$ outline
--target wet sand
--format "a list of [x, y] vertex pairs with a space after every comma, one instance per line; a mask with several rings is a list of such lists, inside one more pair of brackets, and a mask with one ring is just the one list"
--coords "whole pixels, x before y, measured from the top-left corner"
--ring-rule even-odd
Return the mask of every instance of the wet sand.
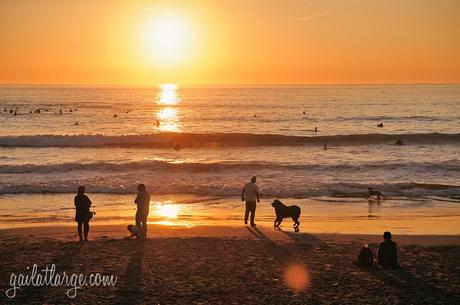
[[27, 287], [17, 291], [14, 303], [48, 304], [78, 303], [90, 304], [312, 304], [458, 304], [460, 300], [460, 236], [425, 236], [395, 235], [394, 239], [399, 245], [400, 263], [404, 269], [395, 271], [384, 270], [377, 266], [371, 269], [358, 268], [353, 263], [362, 245], [368, 242], [375, 255], [381, 237], [376, 235], [309, 234], [304, 232], [276, 231], [267, 226], [254, 228], [244, 227], [184, 227], [149, 225], [149, 239], [143, 241], [125, 240], [127, 233], [124, 226], [93, 226], [88, 243], [78, 243], [74, 227], [68, 226], [21, 228], [0, 230], [0, 286], [2, 302], [13, 303], [6, 298], [5, 291], [9, 286], [11, 273], [31, 274], [25, 268], [36, 264], [40, 267], [56, 264], [56, 273], [82, 273], [86, 275], [97, 272], [118, 277], [115, 287], [82, 287], [74, 300], [66, 296], [67, 287]]
[[[370, 202], [365, 198], [322, 198], [294, 199], [296, 198], [283, 199], [284, 204], [297, 205], [302, 209], [300, 230], [304, 232], [352, 234], [380, 234], [386, 230], [391, 230], [393, 234], [420, 235], [460, 235], [460, 214], [458, 210], [458, 202], [449, 202], [434, 200], [399, 198], [386, 199], [381, 202]], [[149, 223], [190, 227], [195, 226], [238, 226], [242, 224], [245, 206], [240, 197], [232, 197], [226, 198], [193, 196], [185, 194], [153, 196], [150, 209]], [[30, 227], [74, 225], [75, 210], [73, 204], [74, 194], [16, 194], [0, 196], [0, 229], [15, 227]], [[136, 211], [133, 194], [88, 194], [93, 202], [92, 209], [98, 213], [92, 220], [93, 224], [102, 225], [117, 225], [122, 226], [132, 222]], [[257, 223], [266, 226], [271, 226], [276, 217], [271, 203], [273, 199], [263, 198], [257, 206]], [[286, 219], [281, 226], [288, 229], [292, 226], [292, 219]]]

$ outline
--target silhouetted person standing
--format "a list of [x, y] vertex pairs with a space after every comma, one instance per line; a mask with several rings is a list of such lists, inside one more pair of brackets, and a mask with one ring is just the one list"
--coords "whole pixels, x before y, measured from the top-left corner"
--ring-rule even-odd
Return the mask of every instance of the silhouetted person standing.
[[140, 232], [141, 239], [147, 237], [147, 218], [149, 213], [150, 201], [150, 194], [147, 192], [144, 184], [138, 184], [138, 192], [134, 202], [137, 206], [136, 219], [136, 225]]
[[89, 218], [90, 208], [92, 203], [88, 196], [85, 195], [85, 186], [79, 186], [77, 194], [74, 199], [74, 203], [76, 210], [75, 220], [78, 224], [78, 230], [79, 240], [83, 242], [82, 230], [82, 226], [84, 226], [84, 240], [87, 241], [88, 239], [89, 226], [89, 222], [90, 216]]
[[392, 236], [390, 232], [386, 231], [383, 236], [385, 240], [384, 242], [380, 243], [378, 253], [378, 262], [383, 268], [388, 269], [395, 269], [400, 268], [397, 259], [397, 244], [391, 240]]
[[260, 203], [259, 196], [259, 192], [258, 187], [256, 184], [256, 176], [253, 176], [250, 182], [244, 185], [242, 192], [242, 201], [245, 201], [245, 216], [244, 221], [246, 225], [247, 223], [249, 215], [250, 214], [251, 214], [250, 219], [250, 225], [252, 226], [256, 226], [255, 222], [254, 224], [256, 205], [256, 199], [258, 203], [259, 201]]

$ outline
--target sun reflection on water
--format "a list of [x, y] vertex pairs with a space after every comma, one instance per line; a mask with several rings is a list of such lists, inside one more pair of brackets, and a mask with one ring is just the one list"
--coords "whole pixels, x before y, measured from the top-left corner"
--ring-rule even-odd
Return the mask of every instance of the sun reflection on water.
[[159, 93], [157, 99], [157, 104], [162, 107], [157, 111], [156, 115], [156, 119], [154, 123], [154, 128], [161, 131], [170, 132], [180, 132], [180, 124], [179, 107], [174, 107], [177, 106], [180, 100], [177, 91], [177, 85], [173, 84], [163, 84], [159, 86]]
[[158, 87], [160, 87], [160, 91], [158, 97], [157, 103], [160, 105], [177, 105], [180, 100], [178, 95], [177, 92], [177, 85], [173, 84], [162, 84]]
[[174, 219], [178, 218], [178, 215], [180, 210], [180, 206], [176, 204], [171, 204], [168, 203], [164, 204], [157, 204], [155, 210], [155, 214], [159, 216], [165, 217], [170, 219]]
[[177, 118], [177, 109], [175, 108], [169, 107], [165, 107], [158, 111], [157, 116], [158, 119], [164, 121], [168, 121]]

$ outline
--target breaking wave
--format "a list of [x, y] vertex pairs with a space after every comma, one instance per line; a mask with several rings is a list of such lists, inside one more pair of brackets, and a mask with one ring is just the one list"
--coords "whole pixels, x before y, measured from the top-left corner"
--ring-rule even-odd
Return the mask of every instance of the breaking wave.
[[[308, 198], [320, 196], [325, 196], [345, 198], [366, 197], [369, 184], [359, 183], [325, 183], [313, 185], [301, 185], [296, 184], [288, 185], [278, 185], [270, 183], [265, 183], [261, 188], [261, 193], [264, 198]], [[154, 194], [160, 195], [175, 194], [186, 194], [204, 196], [212, 196], [224, 198], [231, 197], [237, 197], [241, 195], [241, 190], [240, 185], [229, 185], [219, 182], [215, 182], [208, 184], [197, 184], [191, 181], [183, 181], [169, 184], [153, 180], [151, 181], [146, 181], [147, 188]], [[460, 185], [437, 184], [429, 183], [408, 182], [406, 183], [389, 183], [376, 186], [387, 198], [400, 196], [417, 198], [437, 196], [456, 200], [460, 199], [458, 195], [460, 192]], [[32, 183], [0, 185], [0, 194], [20, 194], [75, 193], [75, 185], [63, 181], [62, 183], [42, 184]], [[125, 185], [113, 185], [108, 181], [92, 181], [89, 192], [93, 193], [112, 194], [131, 194], [135, 193], [136, 185], [127, 184]], [[80, 181], [83, 185], [86, 181]]]
[[460, 172], [460, 161], [454, 159], [441, 162], [399, 162], [387, 163], [375, 162], [356, 164], [288, 164], [269, 162], [224, 162], [202, 163], [171, 162], [156, 160], [145, 160], [134, 162], [117, 163], [105, 162], [85, 163], [73, 162], [57, 164], [35, 164], [13, 165], [0, 165], [0, 173], [5, 174], [32, 174], [61, 173], [73, 171], [121, 172], [138, 171], [155, 171], [170, 170], [188, 172], [205, 172], [228, 171], [257, 171], [262, 169], [266, 170], [289, 171], [309, 171], [334, 172], [338, 171], [357, 172], [376, 170], [408, 170], [414, 172], [420, 172], [428, 170], [436, 170]]
[[194, 134], [190, 133], [158, 133], [156, 134], [126, 135], [120, 136], [98, 135], [48, 135], [26, 136], [6, 136], [0, 137], [0, 146], [5, 147], [173, 147], [177, 149], [188, 147], [249, 146], [283, 146], [318, 145], [328, 144], [339, 145], [393, 144], [398, 138], [408, 145], [417, 144], [439, 145], [446, 144], [460, 144], [460, 134], [423, 133], [419, 134], [357, 134], [322, 136], [290, 136], [274, 134], [225, 133]]

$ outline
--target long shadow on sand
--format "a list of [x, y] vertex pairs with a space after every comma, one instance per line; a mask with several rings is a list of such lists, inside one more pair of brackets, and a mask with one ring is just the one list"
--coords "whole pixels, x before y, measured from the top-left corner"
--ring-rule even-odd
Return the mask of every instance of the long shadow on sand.
[[144, 304], [143, 300], [145, 296], [144, 287], [145, 284], [143, 280], [143, 263], [147, 244], [150, 240], [130, 240], [128, 241], [119, 241], [122, 243], [131, 243], [130, 247], [125, 247], [131, 249], [128, 262], [126, 266], [124, 274], [118, 278], [120, 286], [115, 294], [114, 304]]
[[315, 245], [325, 245], [320, 239], [305, 233], [292, 233], [279, 230], [284, 233], [294, 241], [294, 246], [286, 243], [279, 243], [273, 240], [259, 229], [254, 227], [247, 227], [248, 230], [255, 236], [264, 242], [269, 248], [271, 253], [276, 257], [281, 258], [286, 261], [291, 262], [294, 260], [299, 260], [299, 255], [302, 255], [302, 250], [308, 249]]
[[297, 249], [287, 244], [282, 244], [278, 243], [273, 240], [259, 229], [254, 227], [246, 227], [251, 233], [262, 241], [266, 246], [266, 255], [270, 255], [276, 259], [277, 261], [281, 261], [285, 264], [290, 263], [295, 260], [297, 260], [298, 253]]
[[316, 237], [310, 234], [305, 233], [293, 232], [288, 232], [281, 229], [277, 229], [281, 232], [285, 234], [292, 240], [293, 240], [296, 246], [301, 249], [306, 250], [312, 247], [313, 246], [322, 245], [326, 244], [323, 241]]
[[64, 253], [60, 256], [56, 257], [54, 261], [52, 262], [56, 264], [56, 269], [59, 270], [68, 270], [74, 265], [74, 261], [75, 259], [83, 249], [87, 246], [85, 243], [66, 242], [62, 244], [64, 248]]
[[[48, 257], [35, 257], [36, 260], [30, 261], [29, 267], [31, 268], [33, 264], [37, 264], [37, 270], [40, 274], [46, 267], [51, 268], [52, 264], [56, 266], [55, 272], [58, 273], [67, 272], [71, 271], [75, 261], [86, 245], [82, 243], [56, 241], [48, 239], [44, 239], [40, 244], [39, 247], [46, 247], [55, 248], [58, 254]], [[45, 285], [36, 287], [34, 285], [30, 285], [20, 290], [20, 291], [13, 300], [19, 304], [24, 304], [28, 303], [32, 300], [51, 299], [55, 302], [60, 303], [68, 301], [69, 299], [66, 295], [64, 289], [54, 287]]]
[[246, 227], [249, 231], [251, 233], [256, 237], [260, 239], [265, 242], [275, 245], [277, 243], [270, 238], [264, 233], [257, 228], [255, 227]]
[[396, 270], [372, 270], [371, 274], [382, 281], [387, 285], [392, 287], [400, 304], [460, 304], [460, 298], [439, 287], [436, 287], [416, 276], [408, 270], [402, 269]]
[[[322, 245], [326, 245], [323, 241], [316, 237], [312, 235], [305, 233], [291, 232], [283, 231], [281, 228], [277, 230], [285, 234], [292, 240], [293, 240], [295, 245], [299, 248], [304, 250], [309, 248], [313, 246]], [[274, 246], [280, 247], [282, 246], [278, 244], [268, 236], [256, 227], [246, 227], [249, 231], [251, 233], [255, 236], [263, 241], [268, 243]]]

